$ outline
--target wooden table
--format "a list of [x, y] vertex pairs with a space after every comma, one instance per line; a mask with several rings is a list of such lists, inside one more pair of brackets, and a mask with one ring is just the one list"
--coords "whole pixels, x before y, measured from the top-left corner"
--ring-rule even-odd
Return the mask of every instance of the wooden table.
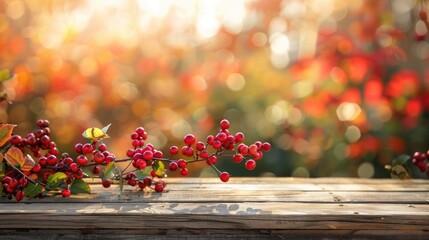
[[139, 239], [143, 238], [164, 239], [190, 238], [195, 239], [221, 238], [226, 239], [279, 239], [302, 238], [375, 238], [386, 237], [390, 239], [429, 239], [429, 180], [412, 180], [404, 181], [385, 179], [380, 180], [339, 178], [300, 179], [294, 178], [231, 178], [229, 183], [222, 183], [218, 179], [190, 178], [167, 179], [167, 193], [146, 192], [138, 191], [131, 187], [126, 187], [123, 195], [118, 199], [119, 191], [117, 185], [105, 190], [99, 183], [91, 184], [93, 193], [64, 198], [58, 196], [39, 199], [25, 200], [21, 202], [10, 201], [4, 198], [0, 198], [0, 239], [55, 239], [59, 238], [80, 239]]

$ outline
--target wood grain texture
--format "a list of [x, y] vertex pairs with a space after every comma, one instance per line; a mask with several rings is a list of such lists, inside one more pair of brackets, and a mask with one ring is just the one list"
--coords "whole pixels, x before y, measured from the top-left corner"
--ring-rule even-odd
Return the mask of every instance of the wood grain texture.
[[[389, 236], [389, 239], [429, 239], [429, 180], [411, 180], [407, 181], [341, 178], [303, 179], [289, 178], [232, 178], [229, 183], [222, 183], [218, 179], [204, 178], [167, 178], [169, 192], [161, 193], [137, 191], [134, 187], [125, 187], [123, 195], [118, 196], [119, 190], [117, 186], [107, 189], [102, 188], [98, 180], [90, 181], [92, 193], [63, 198], [58, 196], [53, 196], [17, 202], [0, 198], [0, 239], [24, 239], [30, 235], [36, 239], [55, 239], [65, 237], [71, 239], [116, 239], [120, 238], [131, 239], [149, 238], [160, 239], [190, 238], [195, 239], [253, 239], [320, 238], [344, 237], [349, 238], [376, 238]], [[55, 195], [59, 193], [49, 193]]]

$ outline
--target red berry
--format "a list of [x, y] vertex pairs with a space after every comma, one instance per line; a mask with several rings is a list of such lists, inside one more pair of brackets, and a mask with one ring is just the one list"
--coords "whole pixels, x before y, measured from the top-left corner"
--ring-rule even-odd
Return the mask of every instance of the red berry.
[[223, 129], [228, 129], [230, 126], [230, 124], [228, 120], [224, 119], [220, 121], [220, 128]]
[[53, 155], [57, 156], [59, 154], [59, 150], [55, 147], [51, 147], [53, 148], [50, 148], [48, 152]]
[[258, 149], [258, 146], [255, 144], [253, 144], [249, 146], [249, 153], [253, 155], [257, 153]]
[[93, 152], [94, 150], [93, 144], [92, 146], [90, 143], [87, 143], [83, 145], [82, 148], [82, 153], [85, 154], [89, 154]]
[[83, 178], [83, 174], [82, 170], [79, 169], [75, 174], [74, 172], [74, 177], [77, 179], [82, 179]]
[[200, 158], [203, 158], [204, 159], [208, 157], [209, 156], [209, 152], [206, 150], [202, 150], [199, 154]]
[[242, 155], [238, 153], [233, 156], [233, 161], [236, 163], [240, 163], [243, 159], [243, 155]]
[[270, 151], [271, 147], [270, 143], [266, 142], [262, 144], [262, 150], [266, 152]]
[[71, 191], [68, 189], [63, 189], [61, 192], [62, 196], [65, 197], [69, 197], [71, 195]]
[[214, 149], [220, 149], [222, 147], [222, 143], [218, 140], [214, 140], [212, 146]]
[[137, 132], [133, 132], [131, 135], [131, 139], [133, 140], [137, 140], [139, 138], [139, 134]]
[[197, 142], [196, 146], [196, 150], [199, 151], [203, 151], [205, 148], [205, 144], [204, 143], [199, 141], [200, 142]]
[[244, 134], [241, 132], [237, 132], [235, 135], [235, 141], [238, 142], [243, 142], [244, 140]]
[[136, 148], [141, 146], [141, 144], [140, 140], [134, 139], [132, 142], [132, 146]]
[[162, 183], [158, 182], [155, 184], [155, 188], [154, 188], [156, 192], [162, 192], [164, 189], [164, 185]]
[[46, 161], [47, 165], [53, 166], [53, 165], [57, 164], [57, 157], [53, 155], [50, 155], [48, 156]]
[[144, 183], [145, 182], [140, 182], [139, 180], [138, 184], [139, 188], [143, 190], [146, 186]]
[[40, 172], [42, 168], [40, 164], [35, 164], [32, 169], [33, 173], [39, 173]]
[[145, 185], [146, 186], [151, 186], [152, 182], [152, 179], [149, 177], [145, 177], [143, 180], [143, 182]]
[[176, 146], [171, 146], [169, 150], [170, 154], [173, 155], [177, 155], [179, 151], [179, 148]]
[[40, 158], [39, 159], [39, 163], [41, 166], [42, 167], [46, 166], [47, 164], [47, 158], [46, 157], [42, 157]]
[[143, 155], [143, 159], [147, 160], [148, 161], [153, 159], [153, 152], [148, 150], [144, 152]]
[[105, 158], [104, 154], [98, 151], [94, 153], [93, 156], [93, 161], [98, 164], [102, 164], [104, 162]]
[[172, 171], [174, 171], [178, 169], [179, 167], [177, 163], [178, 162], [170, 162], [169, 165], [169, 169]]
[[185, 168], [187, 166], [187, 162], [183, 159], [179, 159], [177, 162], [178, 166], [181, 168]]
[[46, 145], [50, 144], [50, 137], [46, 135], [44, 135], [40, 137], [40, 141], [42, 145]]
[[79, 169], [79, 167], [77, 163], [73, 163], [68, 167], [70, 167], [70, 171], [74, 172], [74, 173], [78, 171]]
[[105, 157], [105, 163], [108, 164], [113, 161], [115, 160], [115, 155], [111, 154], [109, 154], [109, 155]]
[[215, 139], [216, 138], [212, 135], [209, 135], [207, 138], [207, 144], [212, 145]]
[[133, 179], [129, 179], [131, 180], [128, 180], [128, 184], [131, 186], [136, 186], [137, 185], [137, 181]]
[[188, 170], [187, 168], [181, 168], [180, 173], [180, 175], [185, 176], [187, 176], [189, 171]]
[[244, 156], [248, 155], [249, 151], [249, 147], [246, 145], [242, 143], [243, 144], [240, 144], [237, 148], [237, 149], [241, 155], [242, 154]]
[[219, 177], [222, 182], [228, 182], [228, 181], [230, 177], [229, 173], [227, 172], [223, 172], [219, 174]]
[[98, 148], [99, 151], [103, 152], [107, 150], [107, 148], [106, 144], [103, 143], [99, 145]]
[[141, 138], [145, 133], [145, 131], [143, 127], [139, 127], [135, 130], [135, 134], [136, 132]]
[[45, 124], [44, 120], [40, 119], [39, 118], [36, 122], [36, 124], [39, 128], [43, 128], [44, 126], [44, 122]]
[[250, 159], [246, 161], [245, 166], [247, 170], [251, 170], [255, 169], [256, 165], [256, 162], [252, 159]]
[[16, 200], [17, 201], [21, 201], [23, 199], [25, 195], [23, 191], [18, 191], [15, 196]]
[[153, 153], [153, 158], [163, 158], [163, 153], [161, 151], [155, 150]]
[[130, 158], [134, 156], [135, 152], [134, 149], [128, 149], [126, 153], [127, 157], [131, 157]]
[[227, 139], [227, 135], [225, 133], [221, 132], [220, 132], [216, 135], [215, 139], [221, 142], [223, 142]]
[[19, 135], [14, 135], [10, 137], [9, 141], [12, 145], [16, 145], [15, 146], [20, 144], [22, 140], [22, 137]]
[[77, 164], [80, 164], [78, 165], [83, 166], [87, 164], [88, 162], [88, 158], [87, 160], [86, 156], [82, 155], [79, 155], [76, 160]]
[[82, 154], [83, 153], [82, 150], [83, 145], [81, 143], [77, 143], [75, 146], [75, 152], [79, 154]]
[[195, 143], [196, 139], [194, 135], [190, 134], [187, 134], [184, 138], [184, 143], [189, 146]]
[[112, 182], [110, 181], [112, 180], [106, 179], [102, 181], [102, 184], [104, 188], [109, 188], [110, 187]]
[[69, 166], [73, 163], [73, 159], [69, 157], [65, 157], [63, 160], [64, 164]]
[[135, 164], [138, 169], [145, 169], [147, 165], [146, 161], [142, 159], [140, 159], [136, 161], [136, 164]]
[[100, 166], [96, 165], [96, 167], [95, 165], [92, 171], [94, 174], [98, 174], [102, 171], [101, 170]]
[[193, 148], [190, 146], [183, 146], [181, 152], [184, 155], [188, 157], [189, 157], [193, 156], [194, 152]]
[[206, 162], [208, 165], [212, 165], [216, 164], [217, 161], [217, 157], [213, 155], [214, 156], [210, 156], [206, 161]]

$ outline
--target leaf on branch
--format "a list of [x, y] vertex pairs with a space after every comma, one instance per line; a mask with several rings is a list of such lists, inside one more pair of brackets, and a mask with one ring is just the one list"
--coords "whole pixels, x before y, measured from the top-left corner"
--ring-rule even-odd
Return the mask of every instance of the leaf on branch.
[[83, 137], [92, 140], [97, 139], [97, 140], [105, 138], [109, 138], [109, 135], [108, 137], [107, 132], [111, 124], [109, 124], [101, 129], [95, 127], [86, 129], [82, 134]]
[[22, 171], [29, 171], [35, 166], [35, 162], [30, 155], [27, 154], [24, 159], [25, 159], [24, 163], [20, 167]]
[[39, 184], [37, 184], [29, 183], [27, 187], [24, 190], [24, 192], [25, 196], [30, 197], [34, 197], [43, 192], [43, 186]]
[[142, 180], [146, 177], [148, 173], [144, 172], [146, 171], [140, 170], [136, 170], [138, 171], [135, 171], [136, 176], [138, 180]]
[[94, 174], [91, 168], [87, 167], [83, 167], [82, 169], [81, 167], [83, 174], [84, 172], [84, 176], [89, 177], [93, 179], [94, 179]]
[[403, 154], [399, 156], [394, 159], [393, 158], [392, 165], [404, 165], [406, 164], [408, 160], [410, 160], [411, 157], [409, 155]]
[[4, 177], [5, 173], [5, 169], [6, 169], [5, 163], [0, 163], [0, 178]]
[[11, 74], [9, 70], [7, 69], [4, 69], [0, 70], [0, 82], [6, 81], [15, 78], [16, 75], [15, 74]]
[[152, 167], [154, 171], [158, 176], [162, 176], [163, 175], [165, 171], [165, 167], [162, 161], [154, 161], [153, 165], [152, 166]]
[[47, 183], [50, 188], [57, 188], [63, 183], [66, 178], [67, 180], [67, 175], [65, 173], [61, 172], [58, 172], [54, 174], [49, 176], [47, 182]]
[[11, 165], [18, 167], [19, 166], [23, 165], [25, 161], [23, 154], [19, 148], [15, 147], [12, 147], [6, 152], [5, 157], [6, 161]]
[[16, 125], [12, 124], [0, 124], [0, 147], [2, 146], [8, 142], [12, 134], [12, 132], [14, 128]]
[[102, 178], [104, 180], [108, 179], [112, 179], [115, 175], [115, 171], [116, 167], [114, 162], [111, 162], [105, 167]]
[[74, 179], [72, 183], [70, 184], [69, 189], [70, 190], [72, 194], [87, 193], [91, 193], [91, 190], [89, 184], [81, 179]]

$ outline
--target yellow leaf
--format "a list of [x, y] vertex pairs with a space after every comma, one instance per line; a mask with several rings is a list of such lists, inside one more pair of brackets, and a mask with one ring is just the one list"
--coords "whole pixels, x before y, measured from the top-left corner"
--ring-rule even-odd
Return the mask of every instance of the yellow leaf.
[[0, 153], [0, 163], [2, 163], [3, 159], [3, 155], [4, 154]]
[[4, 145], [4, 144], [8, 142], [12, 134], [13, 128], [17, 125], [11, 124], [0, 124], [0, 147]]
[[94, 128], [89, 128], [84, 131], [82, 135], [84, 137], [88, 139], [94, 140], [92, 139], [98, 139], [109, 138], [109, 137], [106, 133], [107, 129], [103, 131], [104, 127], [103, 129], [92, 127]]
[[6, 152], [5, 157], [6, 161], [11, 165], [16, 166], [22, 166], [25, 161], [23, 154], [20, 149], [15, 147], [12, 147]]
[[27, 154], [24, 159], [25, 159], [24, 163], [21, 166], [21, 170], [24, 171], [29, 171], [34, 167], [35, 163], [35, 162], [30, 155]]
[[4, 70], [0, 70], [0, 82], [1, 82], [12, 79], [16, 76], [15, 75], [10, 73], [10, 71], [6, 69], [2, 69]]

